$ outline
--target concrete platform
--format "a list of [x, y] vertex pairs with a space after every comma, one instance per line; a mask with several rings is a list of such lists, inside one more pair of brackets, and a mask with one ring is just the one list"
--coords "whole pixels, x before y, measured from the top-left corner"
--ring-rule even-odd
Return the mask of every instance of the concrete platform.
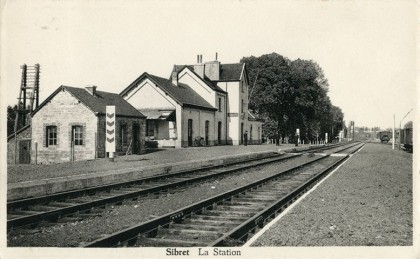
[[[188, 170], [198, 169], [203, 167], [219, 165], [226, 163], [240, 162], [255, 158], [261, 158], [269, 156], [274, 152], [279, 153], [290, 153], [308, 150], [315, 147], [310, 145], [302, 145], [298, 147], [291, 144], [282, 146], [270, 145], [232, 146], [207, 147], [178, 149], [168, 149], [139, 156], [126, 156], [116, 158], [116, 162], [111, 162], [106, 159], [91, 161], [49, 165], [27, 165], [28, 169], [35, 168], [39, 166], [43, 166], [46, 170], [50, 167], [57, 167], [56, 170], [63, 170], [63, 173], [70, 169], [67, 175], [56, 177], [42, 179], [43, 172], [38, 173], [40, 179], [8, 183], [7, 190], [7, 200], [14, 200], [45, 195], [90, 187], [139, 179], [152, 176], [165, 174]], [[73, 171], [74, 167], [77, 167], [81, 165], [83, 167], [81, 171]], [[101, 163], [103, 167], [99, 167], [97, 163]], [[199, 157], [205, 157], [202, 159], [196, 159]]]

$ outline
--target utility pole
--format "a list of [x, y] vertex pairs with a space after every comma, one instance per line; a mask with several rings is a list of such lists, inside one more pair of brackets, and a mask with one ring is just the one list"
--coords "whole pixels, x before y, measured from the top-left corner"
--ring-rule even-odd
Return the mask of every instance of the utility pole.
[[394, 151], [395, 147], [395, 113], [393, 116], [393, 122], [392, 137], [392, 148]]

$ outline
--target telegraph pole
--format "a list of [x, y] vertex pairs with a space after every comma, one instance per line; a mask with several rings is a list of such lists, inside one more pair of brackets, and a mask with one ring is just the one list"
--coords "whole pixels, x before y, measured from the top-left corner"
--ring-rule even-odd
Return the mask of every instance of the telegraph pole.
[[395, 147], [395, 113], [393, 116], [393, 122], [392, 137], [392, 148], [394, 151]]

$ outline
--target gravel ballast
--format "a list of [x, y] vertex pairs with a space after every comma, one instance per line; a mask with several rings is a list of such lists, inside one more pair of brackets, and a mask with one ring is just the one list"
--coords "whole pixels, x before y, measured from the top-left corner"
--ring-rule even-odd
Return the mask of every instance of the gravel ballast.
[[398, 150], [393, 151], [389, 145], [373, 144], [368, 144], [357, 153], [332, 175], [328, 178], [289, 212], [255, 241], [251, 246], [409, 246], [413, 244], [413, 203], [412, 184], [413, 180], [412, 169], [413, 155], [406, 152]]
[[16, 231], [12, 231], [8, 236], [8, 246], [22, 246], [61, 247], [78, 246], [84, 242], [88, 242], [114, 232], [151, 219], [156, 216], [160, 216], [191, 204], [222, 193], [229, 190], [249, 184], [300, 164], [318, 158], [305, 155], [279, 163], [271, 164], [263, 167], [259, 167], [236, 174], [230, 175], [221, 179], [214, 180], [186, 188], [184, 191], [174, 190], [163, 196], [157, 197], [157, 199], [145, 199], [141, 201], [131, 202], [121, 206], [117, 206], [113, 209], [103, 214], [102, 217], [91, 218], [78, 222], [61, 224], [49, 227], [43, 227], [35, 229], [30, 235]]

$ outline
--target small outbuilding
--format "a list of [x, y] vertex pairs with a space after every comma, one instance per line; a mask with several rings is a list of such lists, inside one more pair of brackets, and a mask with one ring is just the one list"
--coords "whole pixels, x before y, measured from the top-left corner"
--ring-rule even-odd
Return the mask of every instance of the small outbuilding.
[[31, 114], [31, 145], [30, 159], [31, 163], [53, 163], [102, 158], [107, 156], [105, 149], [106, 127], [106, 106], [115, 105], [116, 121], [115, 133], [116, 139], [116, 154], [141, 154], [145, 152], [145, 123], [146, 117], [125, 100], [120, 95], [108, 92], [98, 91], [96, 86], [81, 88], [66, 86], [61, 86], [56, 90]]

